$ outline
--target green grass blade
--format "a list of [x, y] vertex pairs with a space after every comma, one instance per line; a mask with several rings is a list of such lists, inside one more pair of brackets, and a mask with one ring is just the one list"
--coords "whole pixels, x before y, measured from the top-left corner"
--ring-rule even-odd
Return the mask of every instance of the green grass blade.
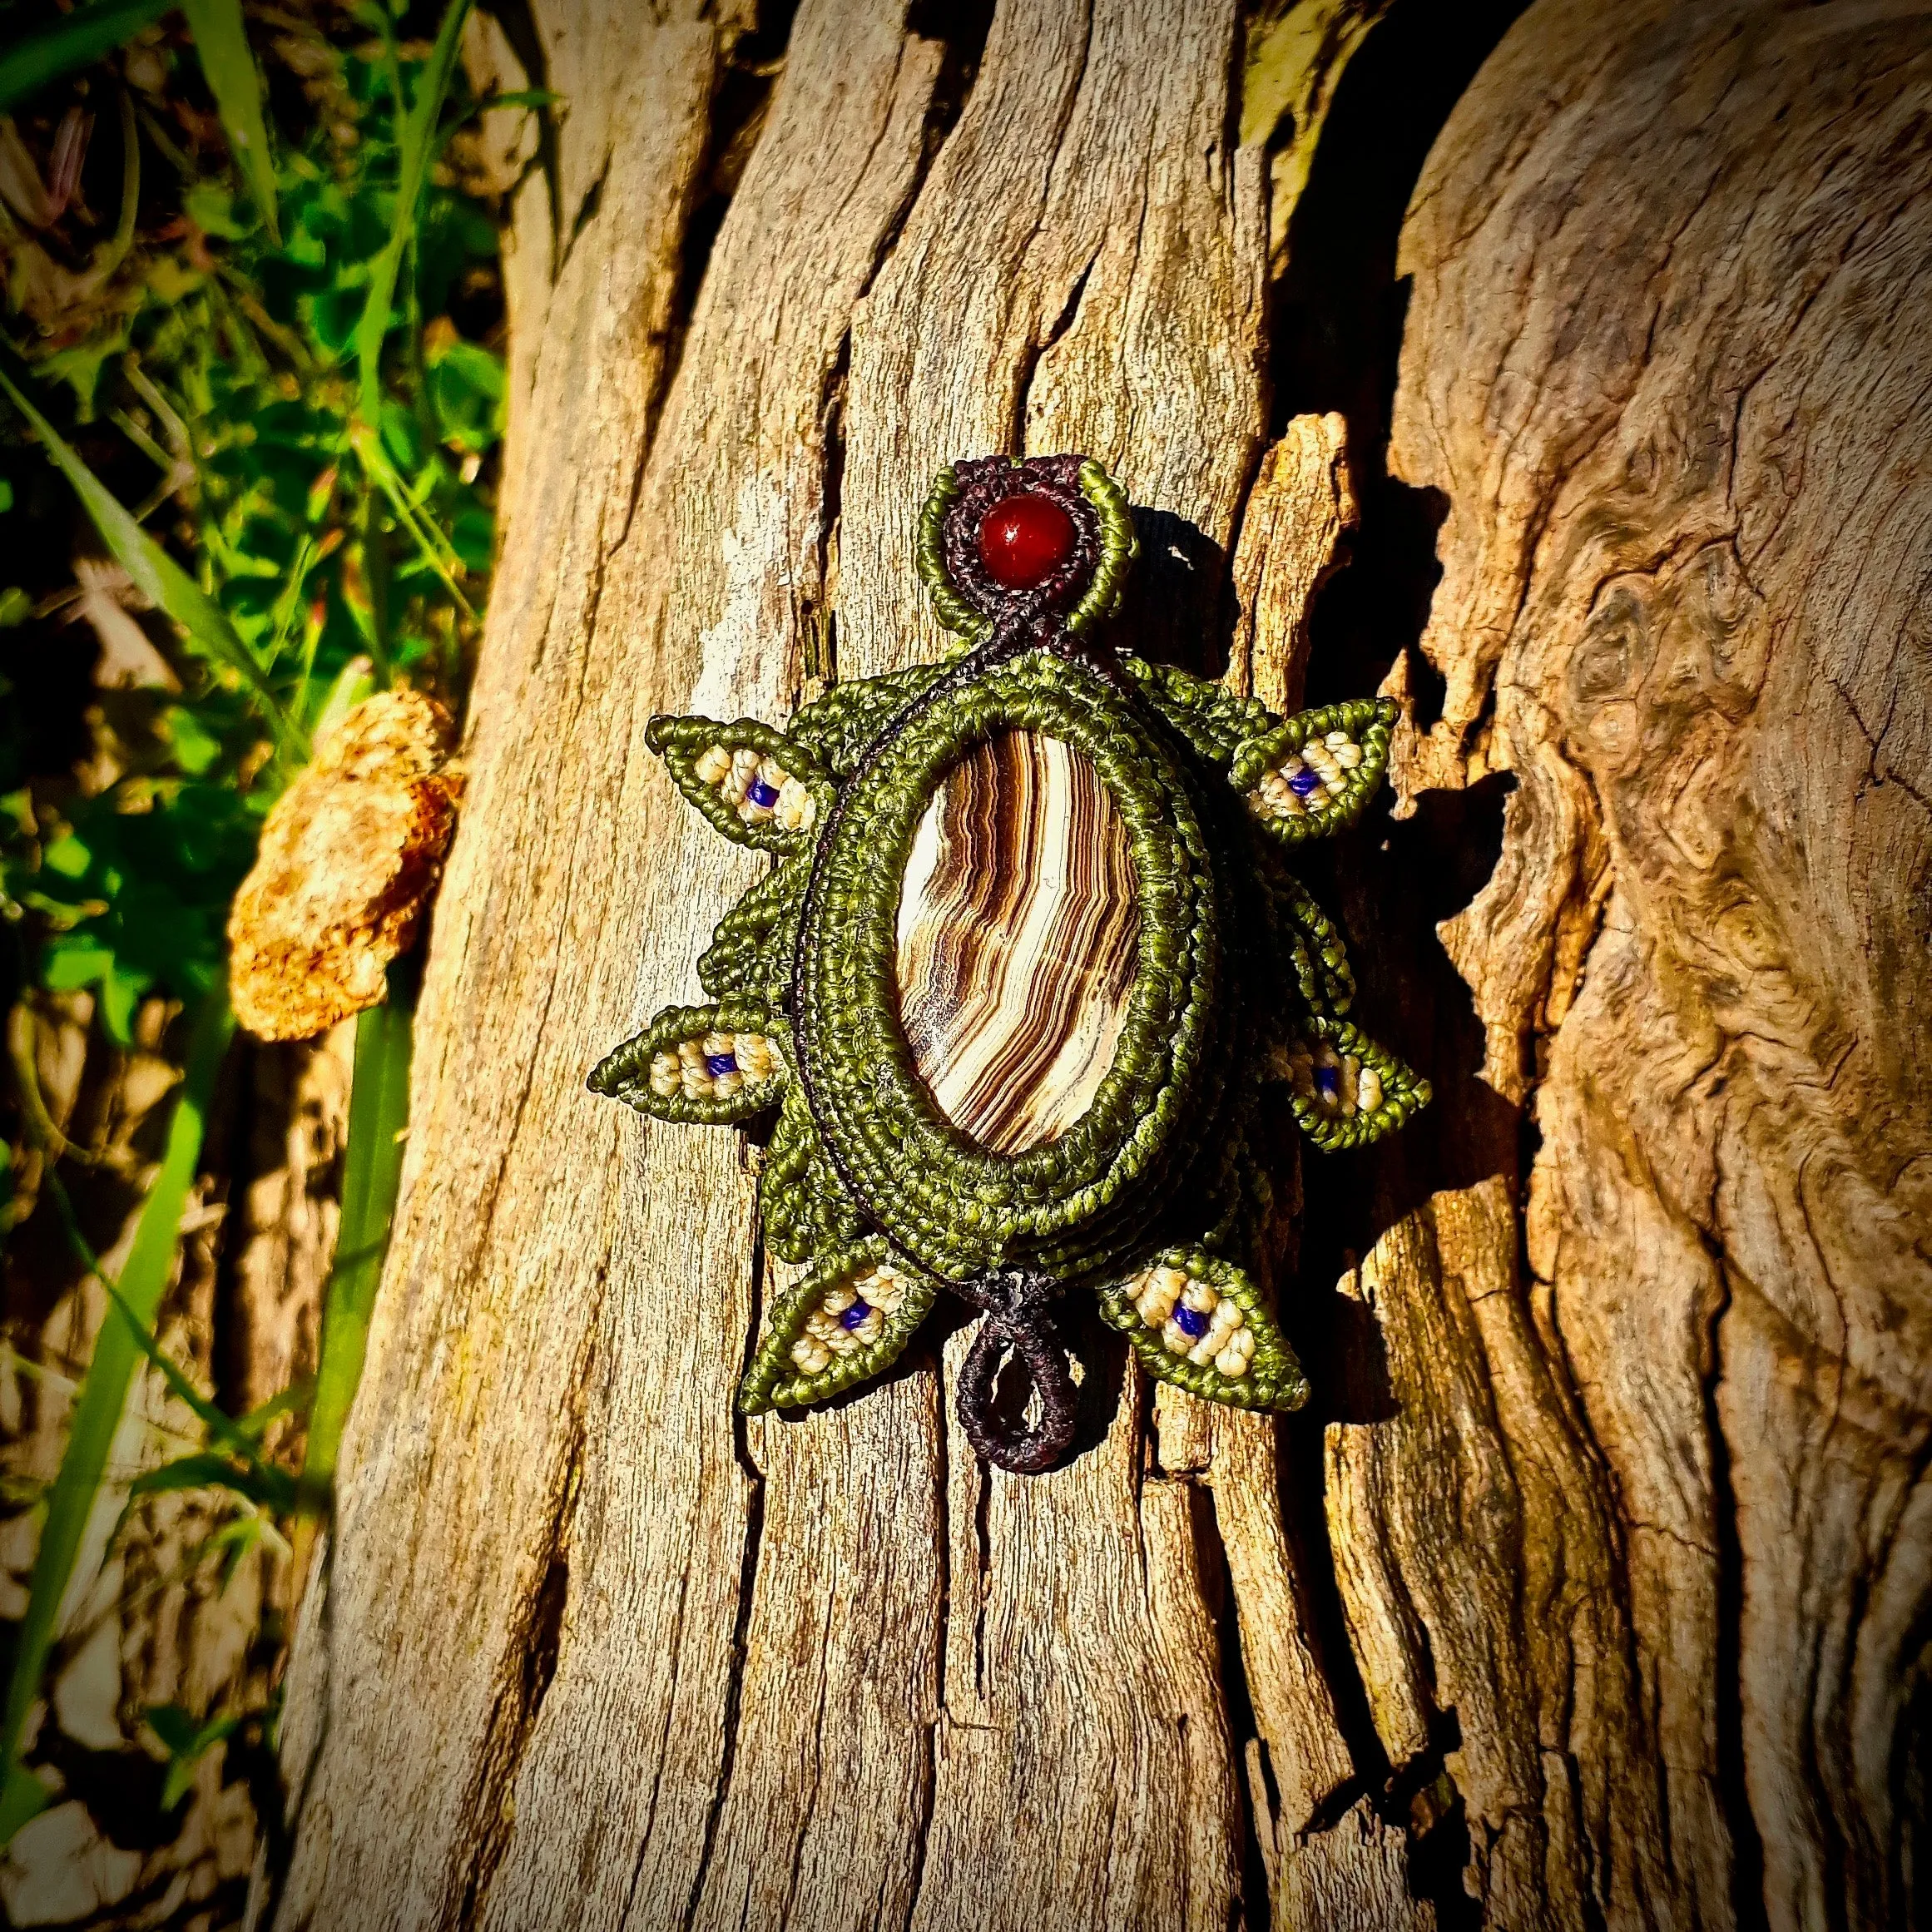
[[[171, 1391], [199, 1419], [211, 1439], [222, 1444], [255, 1476], [270, 1485], [285, 1475], [278, 1466], [265, 1460], [259, 1449], [260, 1436], [278, 1416], [305, 1404], [311, 1389], [305, 1379], [240, 1419], [231, 1419], [211, 1398], [205, 1396], [161, 1346], [120, 1287], [108, 1277], [80, 1227], [65, 1186], [50, 1167], [44, 1180], [66, 1228], [69, 1241], [84, 1268], [101, 1282], [112, 1305], [126, 1323], [136, 1346], [160, 1372]], [[142, 1493], [139, 1480], [131, 1493]]]
[[310, 726], [310, 735], [316, 746], [323, 746], [356, 705], [379, 688], [371, 657], [359, 655], [349, 660], [331, 685]]
[[7, 111], [50, 82], [102, 57], [172, 8], [177, 0], [96, 0], [96, 3], [81, 7], [0, 54], [0, 111]]
[[109, 548], [138, 588], [181, 627], [191, 647], [210, 662], [230, 671], [240, 680], [280, 744], [299, 744], [299, 736], [251, 653], [235, 632], [221, 609], [154, 540], [95, 476], [3, 370], [0, 370], [0, 388], [25, 418], [89, 513]]
[[407, 487], [382, 447], [379, 433], [364, 425], [358, 425], [352, 433], [352, 442], [368, 475], [374, 479], [389, 503], [397, 520], [415, 543], [421, 556], [438, 577], [465, 616], [473, 619], [476, 613], [457, 580], [456, 573], [463, 567], [436, 524], [410, 501]]
[[3, 1784], [0, 1784], [0, 1847], [9, 1842], [20, 1828], [52, 1802], [52, 1794], [37, 1776], [17, 1764], [6, 1771]]
[[252, 1442], [259, 1442], [275, 1421], [285, 1415], [305, 1413], [313, 1396], [314, 1378], [303, 1376], [234, 1422], [233, 1426], [241, 1436]]
[[265, 1480], [261, 1474], [216, 1452], [196, 1452], [143, 1472], [129, 1487], [130, 1502], [147, 1496], [195, 1489], [217, 1489], [227, 1490], [272, 1507], [285, 1507], [292, 1494], [292, 1480], [282, 1471], [270, 1472], [281, 1481]]
[[146, 1714], [149, 1726], [169, 1754], [170, 1766], [159, 1803], [163, 1812], [171, 1811], [188, 1793], [200, 1761], [214, 1746], [227, 1739], [245, 1720], [241, 1713], [221, 1716], [197, 1725], [191, 1714], [178, 1705], [151, 1707]]
[[[0, 1801], [12, 1796], [17, 1786], [21, 1741], [58, 1628], [58, 1620], [140, 1353], [126, 1321], [103, 1324], [72, 1414], [62, 1465], [51, 1490], [0, 1721]], [[142, 1325], [151, 1325], [171, 1275], [183, 1209], [199, 1163], [207, 1111], [234, 1025], [224, 986], [206, 1000], [195, 1021], [184, 1081], [171, 1115], [161, 1168], [147, 1196], [117, 1287]]]
[[438, 124], [458, 52], [461, 33], [472, 0], [451, 0], [427, 63], [418, 79], [416, 94], [400, 135], [398, 199], [393, 233], [371, 268], [369, 290], [356, 332], [361, 414], [372, 427], [380, 421], [381, 389], [379, 364], [382, 347], [393, 316], [397, 283], [407, 249], [414, 235], [422, 188], [433, 156]]
[[324, 1300], [320, 1351], [300, 1490], [302, 1509], [311, 1519], [327, 1515], [344, 1424], [362, 1371], [373, 1306], [398, 1197], [407, 1122], [415, 984], [414, 964], [404, 961], [392, 968], [386, 1003], [364, 1011], [358, 1020], [336, 1252]]
[[263, 110], [260, 76], [245, 31], [240, 0], [182, 0], [182, 7], [195, 41], [197, 55], [235, 156], [271, 239], [280, 245], [280, 233], [274, 171]]
[[250, 1462], [260, 1461], [254, 1444], [237, 1423], [196, 1389], [188, 1376], [160, 1346], [126, 1295], [96, 1269], [96, 1272], [128, 1328], [135, 1346], [161, 1375], [171, 1392], [197, 1416], [213, 1439], [224, 1444]]

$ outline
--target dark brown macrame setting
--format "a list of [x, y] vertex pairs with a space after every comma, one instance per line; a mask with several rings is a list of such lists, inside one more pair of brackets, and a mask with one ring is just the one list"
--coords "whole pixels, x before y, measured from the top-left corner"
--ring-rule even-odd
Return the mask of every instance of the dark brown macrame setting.
[[[959, 591], [982, 615], [1006, 627], [1072, 607], [1091, 582], [1100, 559], [1101, 528], [1097, 513], [1079, 486], [1080, 456], [1058, 456], [1016, 462], [1002, 456], [958, 464], [954, 470], [960, 493], [946, 513], [942, 540], [945, 566]], [[1033, 588], [1021, 590], [1000, 583], [983, 565], [978, 537], [986, 518], [1003, 499], [1026, 495], [1041, 497], [1066, 513], [1074, 525], [1075, 542], [1071, 555], [1051, 577]]]

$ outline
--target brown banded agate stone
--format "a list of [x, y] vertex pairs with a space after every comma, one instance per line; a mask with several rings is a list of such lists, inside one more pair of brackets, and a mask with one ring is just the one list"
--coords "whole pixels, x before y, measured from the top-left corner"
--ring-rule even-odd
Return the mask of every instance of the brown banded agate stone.
[[903, 882], [895, 936], [899, 1016], [917, 1071], [943, 1116], [988, 1152], [1009, 1157], [1062, 1136], [1086, 1112], [1112, 1060], [1137, 973], [1139, 928], [1134, 864], [1122, 817], [1089, 759], [1068, 745], [1033, 731], [1007, 731], [970, 752], [934, 795], [918, 829]]

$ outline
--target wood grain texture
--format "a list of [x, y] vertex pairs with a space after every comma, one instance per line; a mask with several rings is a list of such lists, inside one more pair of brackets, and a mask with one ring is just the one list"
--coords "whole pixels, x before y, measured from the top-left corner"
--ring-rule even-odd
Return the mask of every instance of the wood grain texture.
[[952, 771], [921, 819], [905, 868], [898, 913], [896, 971], [900, 1018], [915, 1068], [942, 1116], [985, 1148], [1009, 1157], [1058, 1137], [1078, 1122], [1112, 1065], [1137, 969], [1139, 923], [1133, 862], [1123, 820], [1090, 760], [1063, 742], [1035, 732], [1007, 731], [974, 748]]
[[1389, 461], [1399, 481], [1446, 499], [1429, 627], [1392, 676], [1422, 714], [1399, 746], [1404, 810], [1513, 775], [1499, 863], [1429, 962], [1375, 892], [1401, 828], [1365, 832], [1336, 869], [1375, 1024], [1452, 1041], [1459, 998], [1482, 1068], [1429, 1063], [1442, 1098], [1413, 1147], [1310, 1173], [1310, 1217], [1339, 1193], [1369, 1208], [1332, 1299], [1289, 1265], [1300, 1171], [1272, 1145], [1281, 1302], [1292, 1329], [1335, 1327], [1321, 1418], [1286, 1424], [1148, 1393], [1118, 1346], [1087, 1325], [1079, 1454], [1037, 1479], [983, 1469], [949, 1415], [968, 1331], [941, 1320], [887, 1381], [820, 1414], [732, 1421], [729, 1394], [782, 1277], [758, 1252], [750, 1138], [646, 1124], [583, 1093], [583, 1072], [662, 1003], [696, 996], [692, 961], [755, 863], [686, 813], [641, 738], [656, 710], [781, 717], [823, 679], [889, 671], [940, 647], [909, 562], [917, 508], [939, 463], [989, 451], [1089, 450], [1121, 476], [1142, 522], [1125, 637], [1162, 656], [1229, 647], [1230, 682], [1292, 704], [1318, 647], [1312, 606], [1360, 518], [1336, 418], [1267, 419], [1267, 156], [1234, 145], [1244, 22], [1218, 0], [1002, 0], [981, 41], [929, 9], [805, 0], [775, 73], [741, 18], [565, 6], [537, 9], [548, 85], [569, 95], [552, 174], [518, 191], [509, 515], [468, 746], [472, 786], [437, 914], [420, 1026], [406, 1203], [385, 1276], [328, 1584], [305, 1607], [285, 1744], [293, 1836], [258, 1890], [277, 1926], [1313, 1927], [1358, 1932], [1461, 1922], [1462, 1893], [1494, 1928], [1859, 1927], [1908, 1924], [1927, 1594], [1924, 1018], [1925, 471], [1911, 440], [1930, 216], [1926, 55], [1908, 8], [1543, 0], [1508, 37], [1449, 125], [1413, 201], [1403, 260], [1414, 284]]
[[[1225, 550], [1263, 429], [1258, 364], [1266, 228], [1258, 156], [1228, 146], [1237, 29], [1233, 7], [1115, 0], [1091, 9], [1036, 3], [997, 9], [973, 87], [853, 330], [840, 547], [840, 671], [866, 676], [932, 653], [940, 642], [906, 561], [926, 479], [954, 455], [1082, 450], [1107, 465], [1135, 502], [1186, 520]], [[1073, 1899], [1095, 1924], [1224, 1925], [1240, 1881], [1238, 1785], [1221, 1695], [1219, 1637], [1205, 1606], [1191, 1498], [1146, 1480], [1139, 1396], [1118, 1355], [1093, 1339], [1086, 1450], [1066, 1468], [1030, 1479], [984, 1470], [949, 1420], [944, 1447], [944, 1563], [949, 1585], [918, 1928], [1052, 1923]], [[949, 1384], [968, 1339], [962, 1331], [945, 1348]]]
[[1390, 1233], [1362, 1270], [1406, 1414], [1385, 1428], [1331, 1430], [1331, 1523], [1362, 1670], [1392, 1751], [1454, 1707], [1461, 1742], [1447, 1757], [1475, 1840], [1471, 1880], [1491, 1925], [1883, 1926], [1921, 1916], [1921, 1682], [1928, 1586], [1927, 1007], [1927, 649], [1920, 591], [1932, 554], [1932, 478], [1925, 463], [1926, 263], [1932, 259], [1932, 54], [1915, 7], [1544, 3], [1513, 28], [1447, 126], [1412, 202], [1400, 264], [1414, 279], [1390, 460], [1404, 483], [1443, 492], [1442, 571], [1420, 651], [1444, 681], [1439, 720], [1408, 748], [1398, 779], [1412, 805], [1504, 770], [1513, 779], [1495, 874], [1442, 935], [1486, 1035], [1489, 1085], [1531, 1107], [1539, 1136], [1520, 1222], [1491, 1185], [1442, 1196]]
[[1311, 640], [1309, 624], [1316, 595], [1345, 559], [1345, 544], [1360, 514], [1346, 459], [1345, 420], [1338, 412], [1296, 417], [1264, 453], [1246, 503], [1231, 570], [1237, 609], [1226, 680], [1231, 689], [1255, 696], [1284, 716], [1300, 708]]
[[[1225, 1924], [1239, 1879], [1240, 1814], [1216, 1628], [1186, 1489], [1142, 1484], [1142, 1422], [1119, 1351], [1101, 1355], [1094, 1451], [1041, 1483], [986, 1477], [942, 1421], [929, 1368], [825, 1415], [731, 1429], [729, 1384], [755, 1327], [749, 1182], [728, 1137], [643, 1128], [581, 1094], [582, 1068], [687, 980], [704, 932], [748, 871], [679, 809], [632, 732], [656, 708], [784, 713], [821, 655], [835, 582], [841, 675], [890, 669], [934, 643], [909, 562], [911, 517], [941, 459], [1001, 447], [1087, 448], [1117, 466], [1132, 490], [1227, 542], [1261, 431], [1259, 166], [1226, 146], [1237, 39], [1232, 8], [1000, 8], [950, 131], [926, 122], [946, 52], [891, 12], [807, 5], [706, 272], [657, 422], [650, 420], [651, 292], [672, 284], [721, 36], [668, 25], [597, 67], [665, 97], [624, 144], [543, 307], [504, 555], [474, 710], [472, 789], [433, 944], [405, 1211], [387, 1274], [328, 1596], [310, 1606], [292, 1702], [289, 1763], [303, 1798], [278, 1923], [560, 1923], [1032, 1924], [1074, 1891], [1113, 1922]], [[561, 447], [537, 444], [533, 423], [569, 424]]]
[[[522, 422], [542, 426], [509, 460], [511, 510], [471, 707], [472, 804], [446, 872], [419, 1021], [405, 1190], [345, 1458], [357, 1474], [343, 1489], [324, 1588], [310, 1589], [292, 1676], [284, 1752], [300, 1801], [286, 1870], [265, 1874], [263, 1906], [290, 1924], [433, 1924], [465, 1892], [481, 1898], [508, 1849], [510, 1786], [536, 1702], [528, 1657], [561, 1608], [553, 1584], [573, 1513], [605, 1506], [577, 1468], [589, 1416], [617, 1370], [603, 1320], [610, 1252], [678, 1254], [701, 1282], [709, 1254], [724, 1307], [746, 1286], [721, 1266], [743, 1234], [750, 1199], [695, 1136], [621, 1155], [617, 1130], [582, 1091], [594, 1039], [620, 1037], [636, 982], [637, 933], [622, 944], [603, 917], [627, 868], [644, 868], [637, 828], [659, 826], [666, 861], [656, 891], [723, 889], [726, 867], [640, 785], [646, 756], [631, 740], [633, 699], [671, 699], [683, 666], [652, 672], [649, 630], [602, 610], [608, 562], [627, 534], [673, 325], [680, 251], [697, 192], [721, 49], [715, 23], [620, 10], [544, 20], [551, 81], [571, 95], [572, 138], [562, 143], [559, 199], [572, 233], [540, 315]], [[670, 1426], [653, 1475], [680, 1508], [726, 1525], [747, 1506], [726, 1420]], [[686, 1697], [723, 1697], [729, 1606], [698, 1607], [680, 1682]], [[674, 1330], [683, 1385], [726, 1387], [733, 1350], [715, 1328]], [[644, 1655], [678, 1654], [669, 1623], [639, 1635]], [[438, 1425], [384, 1428], [381, 1419], [435, 1412]], [[648, 1281], [615, 1305], [646, 1320]], [[657, 1242], [637, 1231], [656, 1211], [676, 1223]], [[672, 1735], [716, 1742], [716, 1726], [686, 1721]], [[389, 1518], [399, 1508], [415, 1527], [399, 1536]]]

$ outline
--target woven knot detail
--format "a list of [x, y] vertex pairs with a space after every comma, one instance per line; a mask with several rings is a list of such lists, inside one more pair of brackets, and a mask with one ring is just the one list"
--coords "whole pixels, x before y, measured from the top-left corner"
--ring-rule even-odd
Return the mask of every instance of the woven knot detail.
[[[957, 1404], [962, 1425], [977, 1453], [996, 1465], [1016, 1473], [1038, 1473], [1060, 1459], [1073, 1441], [1077, 1400], [1067, 1351], [1053, 1318], [1059, 1284], [1041, 1271], [1010, 1267], [990, 1270], [969, 1282], [953, 1284], [954, 1293], [984, 1312], [979, 1329], [960, 1374]], [[1039, 1416], [1030, 1429], [1023, 1425], [1024, 1402], [994, 1402], [994, 1389], [1001, 1368], [1009, 1357], [1024, 1366], [1039, 1407]]]

